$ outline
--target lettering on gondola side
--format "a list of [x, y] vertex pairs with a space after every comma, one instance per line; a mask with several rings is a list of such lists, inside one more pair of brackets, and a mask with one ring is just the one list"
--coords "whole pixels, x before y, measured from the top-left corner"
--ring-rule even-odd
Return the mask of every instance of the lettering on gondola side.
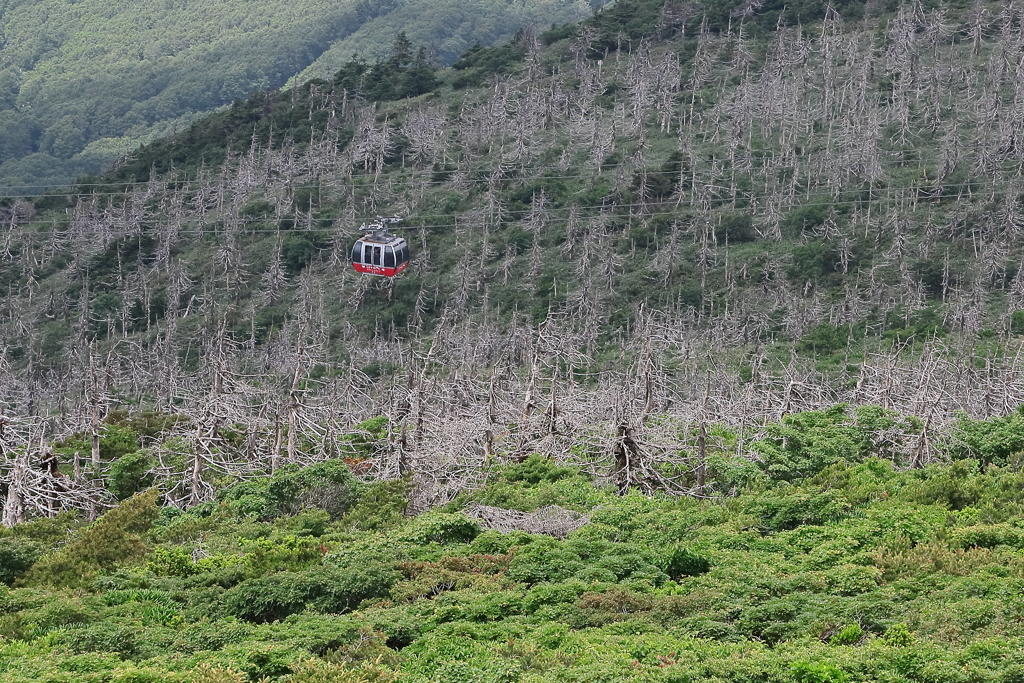
[[357, 272], [365, 274], [380, 275], [391, 277], [396, 275], [404, 271], [408, 267], [408, 263], [404, 263], [395, 268], [379, 266], [370, 264], [353, 263], [354, 267]]

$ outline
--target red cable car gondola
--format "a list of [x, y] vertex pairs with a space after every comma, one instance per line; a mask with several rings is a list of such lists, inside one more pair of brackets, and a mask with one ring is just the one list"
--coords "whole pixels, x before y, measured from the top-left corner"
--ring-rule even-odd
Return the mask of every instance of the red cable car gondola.
[[367, 232], [353, 246], [351, 260], [354, 268], [357, 272], [392, 277], [406, 269], [410, 260], [409, 248], [405, 239], [392, 234], [387, 230], [387, 225], [401, 221], [399, 217], [387, 218], [379, 217], [368, 226], [364, 224], [361, 229]]

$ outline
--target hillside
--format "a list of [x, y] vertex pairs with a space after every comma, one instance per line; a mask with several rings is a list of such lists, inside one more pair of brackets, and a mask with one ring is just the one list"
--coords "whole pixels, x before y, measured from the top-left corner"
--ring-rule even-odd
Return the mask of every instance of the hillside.
[[448, 63], [477, 41], [485, 45], [509, 39], [518, 28], [528, 24], [579, 20], [590, 11], [585, 4], [567, 2], [483, 3], [460, 5], [460, 21], [452, 23], [450, 8], [427, 1], [305, 0], [298, 2], [215, 2], [211, 1], [110, 3], [99, 1], [34, 0], [22, 2], [0, 1], [0, 187], [7, 191], [37, 193], [47, 187], [69, 185], [78, 174], [99, 172], [134, 146], [179, 131], [213, 109], [257, 91], [278, 88], [296, 74], [327, 59], [332, 50], [342, 50], [347, 59], [354, 51], [371, 60], [387, 56], [395, 34], [406, 25], [419, 45], [427, 46], [432, 58]]
[[[581, 23], [520, 31], [506, 44], [473, 46], [443, 69], [408, 34], [391, 40], [387, 59], [344, 58], [332, 75], [234, 102], [59, 193], [14, 193], [2, 202], [0, 341], [2, 551], [12, 589], [0, 595], [0, 672], [14, 680], [75, 678], [172, 681], [528, 681], [1009, 682], [1020, 677], [1020, 455], [1024, 450], [1024, 226], [1020, 103], [1024, 100], [1024, 13], [1014, 5], [672, 3], [620, 0]], [[397, 214], [414, 258], [396, 279], [357, 276], [347, 259], [361, 223]]]
[[[1013, 63], [1020, 26], [1011, 12], [955, 15], [908, 5], [892, 15], [787, 26], [775, 12], [730, 24], [729, 14], [673, 19], [658, 6], [640, 2], [601, 12], [581, 33], [570, 27], [469, 53], [450, 69], [436, 70], [416, 56], [414, 47], [378, 65], [352, 60], [330, 80], [253, 97], [139, 151], [111, 174], [83, 183], [77, 196], [11, 201], [4, 326], [13, 383], [22, 388], [47, 377], [75, 378], [86, 343], [122, 370], [125, 354], [146, 359], [125, 399], [148, 404], [168, 389], [163, 376], [208, 378], [212, 338], [241, 370], [275, 344], [304, 349], [303, 371], [401, 373], [432, 335], [433, 363], [489, 367], [508, 352], [510, 368], [531, 363], [520, 339], [545, 337], [562, 355], [541, 360], [570, 380], [640, 361], [632, 348], [646, 343], [659, 372], [684, 374], [660, 385], [695, 399], [703, 370], [686, 361], [712, 357], [733, 397], [788, 387], [803, 382], [808, 408], [830, 399], [898, 401], [894, 369], [911, 360], [951, 398], [911, 391], [905, 409], [951, 416], [955, 407], [980, 416], [1014, 406], [1021, 395], [1013, 365], [1024, 320], [1021, 310], [1019, 172]], [[357, 277], [344, 264], [359, 223], [377, 213], [402, 215], [415, 247], [415, 268], [393, 283]], [[629, 33], [619, 31], [626, 14], [636, 19]], [[48, 386], [34, 390], [39, 397], [64, 390]]]
[[[31, 423], [60, 416], [53, 433], [93, 423], [115, 408], [176, 410], [217, 430], [227, 420], [248, 435], [246, 459], [329, 452], [322, 436], [382, 413], [395, 417], [395, 434], [415, 429], [422, 458], [441, 444], [455, 457], [488, 434], [518, 452], [537, 442], [564, 453], [606, 419], [649, 432], [648, 415], [667, 412], [682, 421], [761, 421], [838, 402], [880, 404], [926, 420], [919, 458], [960, 409], [980, 418], [1009, 411], [1021, 402], [1019, 335], [1024, 330], [1019, 269], [1019, 175], [1013, 62], [1021, 27], [1010, 11], [956, 16], [911, 5], [849, 23], [833, 13], [815, 25], [789, 24], [775, 11], [732, 23], [727, 12], [673, 19], [657, 2], [619, 3], [585, 23], [469, 52], [450, 69], [434, 69], [408, 41], [383, 62], [350, 61], [330, 80], [243, 100], [171, 137], [144, 147], [110, 174], [83, 182], [77, 195], [9, 200], [2, 285], [8, 412]], [[372, 214], [401, 214], [414, 249], [414, 266], [394, 282], [356, 276], [345, 263], [359, 224]], [[443, 377], [462, 383], [462, 411], [451, 412]], [[544, 426], [545, 406], [570, 427]], [[210, 413], [210, 391], [224, 397], [226, 408]], [[281, 433], [312, 430], [286, 442]], [[598, 438], [609, 449], [616, 431]]]
[[[880, 410], [857, 410], [855, 424], [839, 426], [836, 415], [795, 414], [758, 446], [765, 463], [718, 471], [716, 481], [743, 487], [742, 493], [722, 500], [617, 494], [577, 468], [561, 466], [541, 456], [491, 469], [485, 486], [466, 492], [451, 506], [410, 519], [404, 516], [411, 479], [361, 484], [339, 460], [223, 488], [215, 501], [184, 512], [155, 506], [156, 490], [136, 495], [88, 527], [66, 514], [0, 532], [0, 579], [14, 587], [0, 586], [0, 677], [10, 683], [140, 681], [165, 683], [518, 681], [864, 683], [871, 681], [1006, 683], [1024, 673], [1020, 591], [1024, 580], [1020, 456], [901, 471], [877, 457]], [[972, 446], [1004, 452], [1010, 431], [1021, 448], [1021, 416], [969, 425]], [[829, 466], [819, 461], [792, 483], [780, 478], [786, 465], [777, 444], [786, 439], [788, 456], [812, 462], [823, 449], [843, 454]], [[132, 434], [123, 424], [106, 435], [104, 445]], [[373, 440], [350, 452], [372, 455]]]
[[[10, 293], [2, 302], [8, 412], [29, 421], [56, 418], [55, 435], [120, 408], [175, 410], [202, 421], [238, 423], [262, 458], [272, 449], [256, 435], [308, 427], [315, 452], [324, 420], [346, 426], [385, 412], [396, 417], [395, 430], [417, 429], [424, 455], [440, 441], [455, 452], [488, 431], [494, 439], [556, 407], [572, 426], [559, 450], [593, 428], [582, 415], [634, 424], [665, 411], [682, 420], [769, 421], [793, 410], [823, 408], [835, 402], [876, 403], [919, 416], [940, 432], [962, 410], [978, 418], [1008, 412], [1021, 402], [1019, 336], [1024, 330], [1015, 72], [1006, 67], [1021, 50], [1019, 17], [995, 6], [958, 15], [911, 5], [848, 21], [833, 13], [806, 25], [773, 9], [741, 21], [724, 9], [688, 17], [640, 0], [607, 8], [582, 26], [521, 34], [507, 45], [470, 50], [449, 69], [436, 69], [409, 40], [396, 42], [387, 61], [351, 60], [331, 78], [242, 100], [175, 135], [143, 147], [106, 176], [83, 180], [76, 194], [7, 199], [1, 283]], [[373, 214], [401, 214], [414, 251], [414, 267], [393, 281], [359, 277], [345, 264], [359, 225]], [[442, 377], [463, 383], [462, 411], [450, 412]], [[231, 410], [209, 413], [210, 391], [232, 397]], [[422, 412], [413, 424], [404, 404]], [[521, 433], [514, 449], [533, 442]], [[452, 445], [449, 429], [466, 436]]]

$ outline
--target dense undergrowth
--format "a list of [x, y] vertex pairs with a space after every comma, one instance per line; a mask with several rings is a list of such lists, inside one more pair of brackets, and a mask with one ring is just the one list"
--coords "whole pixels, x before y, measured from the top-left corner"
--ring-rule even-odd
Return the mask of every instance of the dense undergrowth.
[[[10, 682], [423, 681], [551, 681], [1008, 682], [1024, 677], [1024, 556], [1024, 511], [1018, 414], [994, 421], [963, 421], [959, 443], [947, 445], [947, 463], [906, 469], [869, 438], [881, 409], [850, 416], [839, 407], [830, 413], [799, 413], [774, 426], [748, 459], [718, 450], [709, 486], [730, 492], [705, 498], [617, 494], [600, 479], [536, 453], [520, 463], [493, 463], [486, 484], [438, 511], [406, 516], [410, 479], [362, 483], [339, 460], [221, 487], [215, 501], [185, 511], [160, 506], [157, 490], [141, 491], [90, 525], [68, 514], [18, 525], [0, 536], [0, 676]], [[528, 512], [552, 504], [589, 514], [589, 522], [564, 538], [487, 529], [460, 511], [470, 502]]]

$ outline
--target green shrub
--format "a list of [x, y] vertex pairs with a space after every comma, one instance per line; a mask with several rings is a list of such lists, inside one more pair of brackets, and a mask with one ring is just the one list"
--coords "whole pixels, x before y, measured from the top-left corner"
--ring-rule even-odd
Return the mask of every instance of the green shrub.
[[195, 573], [195, 563], [191, 554], [184, 548], [171, 548], [157, 547], [154, 551], [148, 562], [147, 568], [158, 576], [171, 576], [180, 577], [189, 576]]
[[276, 213], [276, 208], [274, 204], [264, 199], [253, 199], [239, 209], [239, 216], [245, 218], [266, 218], [272, 216]]
[[[140, 446], [137, 433], [130, 427], [124, 424], [105, 424], [100, 428], [99, 451], [100, 459], [105, 462], [115, 460], [124, 455], [138, 450]], [[76, 451], [87, 453], [91, 447], [88, 434], [79, 434], [55, 445], [57, 452], [70, 456]]]
[[915, 640], [914, 636], [906, 624], [901, 622], [890, 626], [885, 632], [882, 639], [888, 645], [894, 647], [905, 647], [913, 644]]
[[1010, 332], [1015, 335], [1024, 335], [1024, 310], [1017, 309], [1010, 315]]
[[432, 625], [416, 606], [400, 605], [385, 609], [366, 610], [363, 614], [375, 631], [380, 632], [385, 636], [388, 647], [399, 650], [413, 643]]
[[103, 425], [101, 430], [100, 447], [100, 456], [105, 461], [110, 461], [137, 450], [139, 446], [138, 436], [131, 427], [113, 424]]
[[378, 564], [368, 564], [357, 568], [341, 569], [325, 567], [307, 573], [304, 584], [310, 607], [318, 612], [331, 613], [344, 613], [354, 610], [365, 600], [387, 597], [393, 587], [401, 577], [400, 573], [386, 565]]
[[535, 584], [545, 582], [560, 582], [573, 576], [585, 569], [586, 565], [577, 554], [566, 549], [554, 539], [541, 539], [525, 547], [512, 558], [507, 573], [508, 577], [517, 582], [528, 584]]
[[275, 526], [280, 529], [291, 532], [298, 537], [311, 537], [318, 538], [324, 536], [331, 523], [331, 517], [327, 511], [318, 509], [310, 509], [299, 513], [293, 517], [277, 519]]
[[452, 85], [455, 90], [482, 84], [487, 77], [496, 74], [507, 74], [522, 62], [526, 52], [525, 47], [518, 46], [522, 32], [521, 30], [509, 44], [490, 47], [483, 47], [478, 41], [464, 53], [452, 65], [452, 69], [461, 73], [453, 79]]
[[845, 672], [831, 664], [827, 663], [812, 663], [800, 661], [792, 663], [790, 670], [797, 683], [845, 683], [848, 679]]
[[248, 678], [244, 673], [235, 669], [228, 667], [221, 667], [204, 662], [200, 664], [196, 668], [191, 674], [189, 679], [189, 683], [247, 683]]
[[[79, 598], [55, 592], [47, 592], [41, 595], [17, 595], [23, 591], [12, 591], [11, 600], [21, 609], [12, 610], [6, 616], [0, 617], [0, 636], [9, 639], [29, 640], [45, 635], [51, 631], [67, 627], [78, 626], [95, 621], [99, 615], [86, 602]], [[37, 603], [35, 598], [42, 598]]]
[[516, 546], [524, 546], [530, 544], [534, 539], [544, 537], [535, 537], [521, 531], [515, 531], [506, 534], [495, 530], [486, 530], [479, 534], [470, 544], [469, 549], [470, 553], [496, 555], [508, 553], [510, 549]]
[[139, 645], [137, 635], [138, 630], [134, 625], [109, 622], [64, 627], [52, 631], [47, 638], [54, 647], [75, 653], [98, 652], [110, 652], [117, 653], [123, 658], [128, 659], [138, 654]]
[[318, 539], [310, 537], [300, 537], [289, 534], [251, 540], [241, 539], [240, 544], [245, 553], [244, 562], [253, 574], [264, 574], [272, 572], [300, 570], [320, 561], [324, 552], [324, 547]]
[[153, 459], [142, 451], [135, 451], [124, 455], [117, 459], [111, 466], [107, 479], [107, 489], [119, 500], [124, 500], [152, 485], [153, 476], [150, 470], [154, 464]]
[[230, 645], [224, 648], [224, 654], [228, 656], [235, 666], [246, 675], [248, 681], [259, 681], [280, 679], [290, 673], [293, 667], [302, 657], [302, 653], [289, 645], [273, 642], [261, 642], [257, 641], [235, 645]]
[[847, 345], [851, 331], [845, 327], [837, 327], [828, 323], [823, 323], [814, 327], [799, 341], [799, 350], [811, 352], [826, 353], [842, 350]]
[[224, 618], [213, 621], [205, 620], [189, 621], [178, 634], [174, 643], [174, 649], [179, 652], [188, 653], [209, 650], [218, 650], [230, 644], [239, 644], [251, 638], [258, 627], [232, 618]]
[[237, 515], [254, 516], [261, 520], [269, 520], [284, 515], [295, 515], [308, 508], [324, 509], [334, 519], [341, 518], [357, 498], [362, 486], [355, 478], [346, 464], [340, 460], [332, 460], [302, 468], [294, 464], [283, 467], [272, 476], [253, 479], [221, 490], [216, 497]]
[[825, 222], [829, 214], [829, 206], [821, 203], [813, 203], [793, 208], [783, 219], [781, 224], [784, 234], [791, 236], [813, 228]]
[[0, 584], [11, 585], [18, 576], [29, 570], [39, 557], [43, 554], [45, 547], [41, 542], [22, 538], [0, 538]]
[[300, 574], [283, 572], [268, 576], [247, 580], [227, 591], [222, 600], [227, 614], [250, 622], [261, 623], [278, 620], [304, 609], [307, 597], [304, 589], [303, 578]]
[[290, 616], [283, 620], [254, 627], [253, 633], [256, 638], [291, 647], [295, 650], [309, 652], [321, 657], [329, 652], [350, 646], [358, 648], [361, 638], [379, 640], [380, 634], [376, 634], [358, 619], [331, 614], [320, 614], [309, 612]]
[[542, 583], [534, 585], [525, 595], [522, 602], [524, 610], [529, 613], [535, 611], [545, 605], [570, 604], [575, 603], [588, 589], [588, 584], [580, 580], [573, 579], [560, 583]]
[[785, 416], [781, 423], [769, 426], [766, 430], [768, 437], [754, 443], [753, 448], [760, 454], [762, 466], [771, 478], [790, 481], [813, 476], [829, 466], [838, 462], [859, 462], [865, 455], [862, 450], [863, 436], [861, 430], [848, 418], [846, 405], [837, 405], [825, 411], [809, 411]]
[[97, 522], [79, 531], [72, 541], [58, 550], [41, 558], [19, 581], [26, 585], [48, 585], [77, 587], [88, 585], [99, 572], [109, 570], [128, 562], [141, 560], [149, 548], [138, 535], [149, 529], [159, 513], [156, 504], [158, 496], [157, 490], [152, 490], [135, 495], [101, 517]]
[[549, 458], [538, 453], [533, 453], [523, 462], [505, 467], [499, 472], [497, 479], [512, 483], [518, 483], [528, 486], [535, 486], [543, 482], [554, 482], [569, 478], [581, 476], [579, 470], [559, 464]]
[[816, 525], [839, 520], [851, 511], [851, 504], [835, 491], [805, 491], [799, 489], [787, 494], [776, 491], [762, 497], [757, 507], [759, 516], [764, 526], [773, 531], [794, 529], [802, 525]]
[[421, 545], [436, 543], [442, 545], [454, 543], [469, 543], [479, 535], [481, 531], [477, 522], [460, 513], [429, 512], [415, 519], [399, 536], [399, 540]]
[[364, 421], [354, 426], [351, 433], [345, 435], [343, 440], [349, 451], [346, 455], [358, 459], [372, 458], [385, 446], [389, 428], [389, 420], [387, 416], [381, 415]]
[[987, 480], [978, 472], [979, 464], [976, 460], [965, 459], [956, 461], [949, 466], [935, 465], [927, 467], [923, 473], [923, 479], [910, 489], [907, 495], [910, 499], [927, 505], [942, 504], [953, 510], [960, 510], [976, 504], [984, 497]]
[[343, 569], [324, 567], [299, 573], [281, 572], [245, 581], [226, 592], [222, 600], [228, 614], [247, 621], [262, 623], [279, 620], [309, 608], [315, 611], [329, 613], [342, 613], [354, 610], [364, 600], [387, 597], [392, 587], [401, 577], [397, 571], [381, 565], [369, 565], [364, 567]]
[[154, 602], [173, 607], [178, 606], [166, 592], [148, 589], [131, 589], [129, 590], [115, 590], [109, 591], [103, 595], [103, 600], [105, 604], [113, 606], [136, 602]]
[[957, 438], [951, 443], [950, 454], [955, 459], [976, 458], [983, 466], [994, 465], [1004, 466], [1024, 452], [1024, 404], [1010, 415], [980, 420], [971, 419], [965, 414], [960, 415]]
[[[649, 553], [639, 546], [623, 544], [611, 545], [599, 551], [602, 555], [595, 557], [583, 557], [584, 561], [590, 563], [588, 569], [606, 570], [612, 574], [612, 581], [622, 581], [626, 580], [643, 581], [653, 585], [660, 585], [668, 579], [667, 575], [657, 564], [657, 560], [649, 557]], [[687, 568], [694, 569], [700, 565], [700, 558], [694, 558], [695, 562]], [[685, 564], [685, 559], [680, 561]]]
[[[593, 31], [588, 43], [591, 48], [589, 56], [594, 59], [600, 58], [606, 50], [616, 50], [642, 38], [655, 36], [661, 27], [666, 23], [661, 10], [665, 4], [665, 0], [620, 0], [607, 6], [583, 23]], [[575, 35], [581, 29], [577, 26], [567, 24], [560, 29], [556, 29], [541, 35], [542, 40], [550, 42]]]
[[742, 491], [757, 482], [767, 480], [765, 474], [757, 465], [748, 458], [731, 453], [713, 452], [708, 454], [706, 462], [706, 469], [708, 481], [712, 482], [717, 489], [725, 493]]
[[28, 539], [40, 542], [47, 547], [51, 547], [66, 541], [69, 533], [77, 529], [83, 525], [83, 520], [76, 511], [65, 511], [53, 517], [43, 517], [19, 524], [10, 529], [0, 528], [0, 537], [11, 537]]
[[286, 683], [390, 683], [398, 679], [395, 673], [381, 666], [379, 661], [363, 662], [354, 665], [334, 663], [317, 659], [304, 659], [292, 667], [292, 673], [282, 680]]
[[696, 576], [708, 572], [712, 566], [709, 561], [691, 549], [676, 545], [664, 557], [665, 559], [663, 569], [666, 575], [674, 581], [686, 576]]
[[737, 244], [755, 241], [757, 236], [751, 214], [744, 212], [723, 212], [721, 219], [715, 229], [716, 240], [721, 243]]
[[864, 639], [865, 635], [864, 630], [857, 624], [850, 624], [839, 631], [832, 636], [829, 641], [831, 645], [854, 645], [859, 643]]
[[950, 544], [964, 549], [977, 548], [985, 548], [994, 549], [1000, 546], [1006, 546], [1017, 549], [1024, 548], [1024, 529], [1008, 524], [999, 524], [997, 525], [979, 525], [953, 530], [949, 540]]
[[350, 510], [341, 521], [341, 525], [346, 528], [372, 531], [397, 526], [405, 520], [405, 512], [408, 505], [408, 496], [415, 484], [410, 476], [402, 479], [378, 482], [368, 485], [362, 492]]

